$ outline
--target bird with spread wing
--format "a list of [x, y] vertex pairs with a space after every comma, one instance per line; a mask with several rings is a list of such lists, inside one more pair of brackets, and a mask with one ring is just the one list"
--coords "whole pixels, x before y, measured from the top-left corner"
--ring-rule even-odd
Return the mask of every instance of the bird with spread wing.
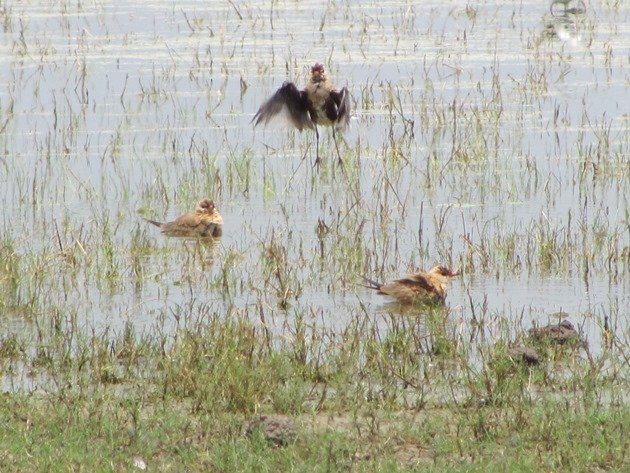
[[340, 164], [343, 163], [338, 147], [335, 134], [335, 130], [343, 132], [349, 124], [351, 111], [351, 103], [349, 91], [346, 87], [338, 90], [327, 77], [324, 66], [317, 62], [311, 69], [311, 77], [303, 90], [299, 90], [294, 83], [287, 81], [267, 100], [262, 104], [252, 120], [255, 126], [261, 124], [266, 125], [274, 118], [281, 115], [288, 119], [289, 123], [301, 132], [305, 128], [314, 130], [316, 137], [316, 166], [321, 162], [319, 154], [319, 138], [318, 125], [332, 127], [334, 140]]

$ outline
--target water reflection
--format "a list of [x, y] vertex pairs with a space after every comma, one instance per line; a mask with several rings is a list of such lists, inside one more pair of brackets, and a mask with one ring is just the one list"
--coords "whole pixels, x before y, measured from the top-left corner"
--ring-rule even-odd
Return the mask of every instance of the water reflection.
[[563, 16], [564, 17], [556, 17], [546, 23], [544, 32], [546, 37], [553, 39], [558, 39], [573, 46], [577, 46], [583, 43], [583, 38], [578, 28], [576, 22], [567, 17]]

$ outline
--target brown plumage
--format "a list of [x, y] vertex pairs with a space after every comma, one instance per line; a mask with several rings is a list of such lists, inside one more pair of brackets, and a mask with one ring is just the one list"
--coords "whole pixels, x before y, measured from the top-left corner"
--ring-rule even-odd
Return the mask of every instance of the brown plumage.
[[570, 321], [565, 319], [558, 324], [553, 324], [543, 327], [529, 329], [529, 334], [532, 339], [537, 342], [547, 342], [562, 345], [570, 343], [582, 343], [580, 336]]
[[148, 222], [159, 227], [164, 234], [168, 236], [185, 237], [220, 237], [222, 234], [223, 220], [215, 206], [214, 202], [209, 199], [204, 199], [198, 202], [195, 212], [182, 215], [173, 221], [164, 223], [152, 220], [146, 219]]
[[[350, 94], [345, 86], [339, 92], [326, 75], [324, 66], [317, 62], [311, 69], [311, 77], [304, 90], [300, 90], [291, 82], [285, 82], [268, 100], [263, 103], [253, 118], [254, 126], [261, 124], [265, 125], [277, 115], [282, 114], [288, 119], [292, 126], [301, 131], [305, 128], [314, 129], [316, 136], [316, 163], [320, 163], [319, 152], [319, 140], [318, 125], [333, 127], [333, 138], [337, 148], [335, 129], [343, 132], [348, 127], [351, 111]], [[341, 163], [341, 156], [337, 147], [338, 157]]]
[[364, 277], [364, 280], [370, 284], [364, 287], [376, 290], [380, 294], [388, 295], [394, 298], [399, 302], [403, 304], [423, 303], [430, 304], [444, 304], [447, 293], [447, 284], [450, 278], [457, 276], [459, 272], [451, 270], [443, 266], [439, 265], [434, 267], [427, 272], [422, 271], [410, 274], [407, 277], [385, 283], [380, 283]]

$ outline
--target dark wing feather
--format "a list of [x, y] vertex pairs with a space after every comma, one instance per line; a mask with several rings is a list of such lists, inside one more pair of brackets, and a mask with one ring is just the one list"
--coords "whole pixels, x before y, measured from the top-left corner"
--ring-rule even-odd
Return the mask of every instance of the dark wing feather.
[[280, 113], [284, 112], [291, 123], [294, 127], [301, 131], [305, 128], [313, 128], [313, 123], [307, 108], [307, 104], [304, 91], [299, 91], [293, 83], [289, 82], [285, 82], [267, 101], [263, 103], [253, 118], [254, 126], [258, 126], [261, 122], [265, 125]]
[[338, 92], [334, 90], [330, 92], [330, 98], [333, 99], [326, 104], [326, 114], [330, 120], [336, 122], [336, 128], [343, 132], [349, 124], [351, 112], [351, 106], [350, 95], [347, 88], [345, 87], [340, 91]]
[[161, 227], [163, 224], [164, 223], [153, 220], [147, 219], [145, 218], [144, 220], [158, 227]]
[[425, 291], [430, 292], [436, 292], [436, 286], [430, 282], [427, 278], [424, 273], [418, 272], [420, 273], [415, 273], [408, 275], [408, 277], [400, 280], [400, 282], [405, 282]]
[[363, 276], [361, 276], [364, 281], [368, 283], [367, 285], [362, 285], [365, 287], [376, 290], [380, 290], [380, 289], [383, 285], [383, 284], [376, 281]]

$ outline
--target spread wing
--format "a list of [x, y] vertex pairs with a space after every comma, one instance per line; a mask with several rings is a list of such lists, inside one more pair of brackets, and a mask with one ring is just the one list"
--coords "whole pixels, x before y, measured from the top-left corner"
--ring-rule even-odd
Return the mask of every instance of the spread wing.
[[289, 82], [285, 82], [267, 101], [263, 103], [253, 118], [254, 126], [258, 126], [261, 122], [265, 125], [272, 119], [280, 114], [284, 114], [291, 124], [293, 126], [301, 131], [305, 128], [314, 128], [307, 106], [307, 100], [303, 91], [299, 91], [293, 83]]
[[345, 87], [339, 92], [335, 90], [331, 91], [329, 99], [326, 104], [326, 114], [331, 121], [336, 122], [336, 128], [343, 132], [349, 124], [351, 112], [351, 106], [350, 95], [347, 88]]

